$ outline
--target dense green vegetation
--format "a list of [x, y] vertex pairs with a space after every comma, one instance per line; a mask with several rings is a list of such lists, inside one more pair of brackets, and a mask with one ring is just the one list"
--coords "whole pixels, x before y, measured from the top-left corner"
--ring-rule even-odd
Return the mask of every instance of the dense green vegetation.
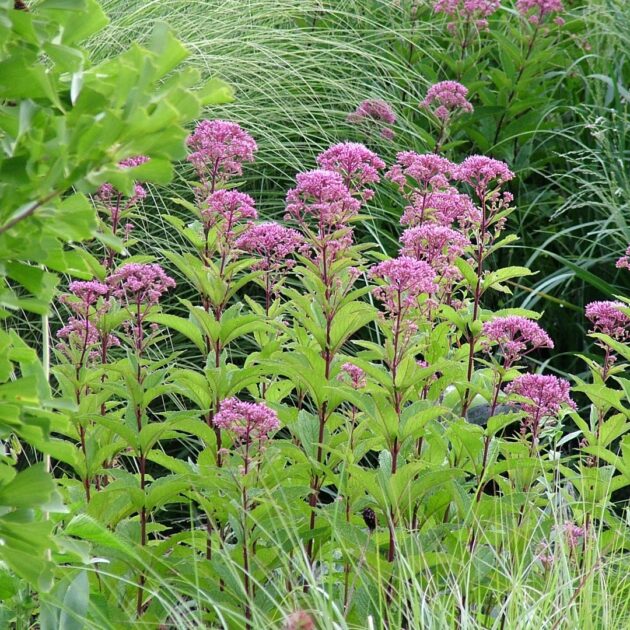
[[0, 440], [0, 618], [4, 628], [163, 628], [622, 628], [630, 626], [627, 497], [630, 486], [629, 271], [628, 74], [630, 6], [618, 1], [457, 0], [155, 1], [37, 0], [24, 3], [0, 0], [0, 280]]

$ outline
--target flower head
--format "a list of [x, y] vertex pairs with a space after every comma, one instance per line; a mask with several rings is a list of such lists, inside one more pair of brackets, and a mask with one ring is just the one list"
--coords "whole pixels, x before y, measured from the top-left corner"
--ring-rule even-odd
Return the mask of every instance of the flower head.
[[477, 191], [478, 196], [483, 196], [492, 186], [499, 187], [514, 178], [514, 174], [504, 162], [483, 156], [479, 155], [468, 156], [456, 169], [455, 174], [456, 179], [467, 183]]
[[287, 192], [286, 219], [295, 219], [302, 223], [310, 215], [322, 227], [332, 227], [341, 226], [358, 213], [360, 206], [360, 201], [353, 198], [341, 175], [337, 172], [326, 169], [319, 169], [297, 174], [296, 179], [296, 187]]
[[353, 113], [348, 114], [347, 121], [353, 124], [358, 124], [362, 123], [371, 124], [381, 128], [380, 133], [385, 140], [393, 140], [394, 132], [390, 126], [395, 124], [397, 118], [395, 113], [391, 107], [386, 101], [379, 99], [370, 99], [362, 101]]
[[317, 162], [320, 168], [339, 173], [342, 177], [345, 185], [352, 193], [359, 194], [365, 199], [369, 199], [373, 196], [374, 192], [366, 187], [369, 185], [378, 182], [380, 178], [378, 171], [385, 168], [385, 162], [378, 157], [375, 153], [360, 143], [345, 142], [332, 146], [317, 157]]
[[387, 310], [391, 313], [399, 313], [417, 304], [418, 297], [424, 293], [433, 294], [437, 288], [435, 283], [436, 275], [434, 271], [427, 263], [408, 256], [400, 256], [400, 257], [384, 261], [372, 267], [369, 274], [371, 278], [383, 280], [384, 284], [376, 287], [373, 291], [375, 298], [383, 302]]
[[571, 521], [566, 521], [562, 527], [569, 549], [573, 550], [578, 546], [580, 539], [584, 537], [585, 533], [584, 527], [577, 526], [576, 524]]
[[187, 143], [191, 150], [188, 160], [193, 164], [202, 182], [210, 182], [212, 191], [216, 182], [226, 180], [233, 176], [242, 174], [242, 167], [244, 163], [254, 161], [254, 155], [257, 150], [257, 145], [253, 138], [236, 123], [222, 120], [203, 120], [197, 124], [195, 131], [187, 138]]
[[305, 611], [299, 610], [294, 612], [293, 612], [286, 618], [283, 626], [283, 630], [315, 630], [316, 626], [311, 616]]
[[546, 16], [552, 13], [564, 11], [564, 8], [561, 0], [517, 0], [516, 5], [517, 10], [533, 24], [537, 24]]
[[246, 219], [257, 219], [257, 213], [254, 207], [255, 203], [252, 197], [244, 193], [234, 190], [217, 190], [209, 195], [202, 207], [201, 212], [205, 227], [210, 227], [215, 225], [220, 221], [224, 222], [221, 231], [225, 233], [231, 233], [237, 223], [239, 223]]
[[[451, 19], [447, 26], [448, 30], [452, 33], [457, 31], [458, 19], [466, 23], [466, 25], [471, 25], [480, 31], [488, 28], [488, 17], [494, 13], [500, 7], [500, 0], [436, 0], [434, 4], [434, 9], [436, 13], [443, 13], [451, 17]], [[467, 42], [464, 38], [462, 45]]]
[[385, 177], [398, 185], [402, 190], [406, 187], [419, 188], [424, 191], [444, 189], [449, 187], [449, 181], [458, 167], [447, 159], [435, 154], [419, 154], [412, 151], [404, 151], [397, 154], [396, 164], [386, 173]]
[[466, 98], [468, 90], [465, 86], [455, 81], [445, 81], [434, 84], [430, 87], [425, 98], [420, 104], [421, 107], [432, 110], [435, 115], [440, 119], [445, 121], [451, 117], [454, 113], [461, 112], [473, 112], [473, 106]]
[[506, 394], [515, 394], [529, 400], [520, 403], [528, 416], [527, 420], [532, 423], [536, 423], [544, 417], [556, 417], [564, 405], [574, 409], [575, 405], [569, 394], [570, 390], [570, 382], [551, 375], [532, 374], [528, 373], [520, 376], [506, 386], [505, 390]]
[[166, 274], [160, 265], [152, 264], [129, 263], [120, 267], [107, 278], [107, 283], [111, 290], [113, 296], [122, 300], [127, 304], [143, 304], [154, 305], [158, 303], [163, 293], [176, 286], [175, 281]]
[[[146, 196], [146, 189], [140, 184], [135, 182], [133, 194], [123, 202], [123, 195], [111, 183], [105, 183], [99, 189], [96, 194], [96, 198], [107, 208], [110, 214], [115, 227], [117, 224], [120, 212], [128, 209], [135, 205]], [[150, 158], [146, 156], [140, 155], [121, 160], [119, 167], [124, 169], [136, 167], [144, 163], [148, 162]]]
[[86, 317], [90, 307], [95, 305], [100, 297], [108, 296], [109, 288], [106, 284], [93, 280], [91, 281], [74, 281], [69, 284], [69, 291], [78, 300], [72, 301], [68, 300], [66, 295], [61, 297], [60, 301], [68, 305], [74, 311], [84, 317]]
[[255, 269], [268, 270], [274, 269], [280, 266], [291, 267], [291, 261], [285, 260], [304, 244], [304, 239], [300, 233], [294, 230], [273, 222], [267, 222], [251, 226], [236, 240], [236, 247], [249, 253], [258, 255], [261, 259], [256, 265]]
[[405, 256], [410, 256], [418, 260], [427, 262], [438, 275], [446, 277], [453, 277], [458, 275], [457, 269], [453, 266], [455, 261], [463, 252], [470, 242], [463, 234], [449, 227], [434, 223], [425, 223], [421, 225], [405, 230], [401, 236], [402, 249], [401, 254]]
[[624, 256], [620, 258], [616, 261], [616, 266], [617, 268], [621, 268], [630, 269], [630, 244], [626, 250], [626, 251]]
[[263, 403], [253, 403], [241, 401], [236, 398], [229, 398], [222, 402], [218, 411], [213, 420], [215, 426], [228, 431], [244, 441], [262, 440], [267, 438], [268, 434], [278, 429], [280, 425], [276, 412]]
[[620, 309], [628, 307], [624, 303], [616, 301], [595, 301], [587, 305], [585, 311], [586, 316], [593, 325], [592, 332], [602, 333], [620, 341], [628, 339], [630, 329], [630, 318]]
[[521, 357], [538, 348], [553, 348], [554, 344], [549, 336], [536, 322], [520, 316], [508, 316], [506, 317], [499, 317], [483, 325], [483, 332], [487, 339], [486, 350], [490, 351], [490, 344], [497, 344], [503, 357], [505, 367], [511, 365]]
[[341, 365], [341, 372], [339, 376], [339, 380], [344, 380], [343, 375], [349, 377], [351, 385], [354, 389], [360, 389], [366, 386], [366, 381], [365, 372], [360, 367], [348, 362]]
[[454, 188], [422, 195], [416, 194], [412, 196], [412, 204], [406, 207], [400, 221], [402, 225], [416, 226], [426, 221], [431, 221], [446, 226], [451, 226], [456, 221], [463, 222], [467, 221], [472, 217], [476, 217], [479, 212], [468, 195], [459, 193]]

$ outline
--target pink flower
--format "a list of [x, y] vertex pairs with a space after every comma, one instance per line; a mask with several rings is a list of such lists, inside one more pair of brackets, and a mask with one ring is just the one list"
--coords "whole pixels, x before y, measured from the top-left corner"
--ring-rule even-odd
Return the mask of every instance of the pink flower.
[[453, 189], [435, 192], [424, 195], [412, 194], [412, 205], [406, 207], [400, 221], [402, 225], [416, 226], [421, 224], [425, 221], [432, 221], [445, 226], [450, 226], [456, 221], [466, 221], [473, 217], [477, 217], [479, 212], [468, 195], [462, 194]]
[[528, 415], [527, 422], [536, 425], [543, 417], [556, 417], [564, 405], [574, 409], [577, 407], [570, 397], [570, 385], [568, 381], [551, 375], [532, 374], [528, 373], [519, 376], [505, 387], [505, 393], [517, 395], [529, 400], [522, 402], [522, 408]]
[[382, 280], [384, 284], [376, 287], [372, 292], [375, 298], [383, 302], [387, 310], [393, 314], [397, 314], [417, 305], [418, 297], [424, 293], [431, 294], [435, 292], [437, 288], [435, 283], [436, 277], [435, 272], [426, 262], [417, 260], [408, 256], [400, 256], [400, 257], [384, 261], [372, 267], [369, 273], [371, 278]]
[[250, 226], [236, 241], [236, 247], [244, 251], [260, 256], [262, 260], [256, 265], [256, 269], [267, 270], [274, 269], [281, 266], [290, 267], [291, 263], [285, 260], [304, 244], [303, 236], [297, 231], [273, 222], [268, 222]]
[[418, 154], [412, 151], [405, 151], [397, 153], [397, 163], [386, 173], [385, 177], [395, 183], [403, 190], [408, 186], [413, 188], [417, 187], [424, 191], [431, 189], [441, 189], [449, 187], [449, 181], [458, 167], [447, 159], [435, 154]]
[[566, 521], [563, 527], [563, 530], [569, 549], [573, 550], [579, 545], [580, 539], [584, 537], [585, 533], [585, 528], [576, 525], [570, 521]]
[[483, 156], [479, 155], [473, 155], [465, 159], [455, 170], [455, 178], [468, 184], [476, 190], [479, 197], [483, 197], [488, 190], [492, 187], [499, 187], [514, 178], [514, 174], [504, 162]]
[[93, 345], [99, 343], [100, 337], [98, 329], [87, 319], [79, 319], [71, 316], [68, 321], [57, 333], [58, 339], [67, 339], [73, 345], [79, 347]]
[[347, 121], [353, 124], [358, 124], [362, 123], [371, 124], [377, 127], [381, 127], [380, 135], [387, 140], [392, 140], [394, 136], [394, 132], [389, 125], [394, 125], [396, 121], [396, 115], [391, 107], [386, 101], [379, 99], [371, 99], [361, 102], [356, 110], [347, 116]]
[[[110, 182], [102, 185], [96, 193], [96, 197], [100, 202], [104, 204], [111, 214], [115, 234], [120, 212], [128, 209], [137, 204], [137, 202], [146, 197], [146, 191], [144, 187], [138, 183], [134, 184], [134, 192], [123, 204], [123, 195]], [[146, 156], [140, 155], [122, 160], [119, 164], [119, 167], [124, 169], [136, 167], [144, 163], [148, 162], [150, 158]]]
[[510, 366], [521, 357], [538, 348], [554, 348], [553, 342], [546, 332], [535, 322], [520, 316], [508, 316], [506, 317], [499, 317], [483, 325], [483, 332], [487, 339], [486, 350], [490, 352], [490, 344], [497, 344], [504, 359], [504, 367]]
[[385, 162], [379, 158], [376, 154], [359, 143], [346, 142], [332, 146], [317, 157], [317, 162], [320, 168], [339, 173], [342, 177], [345, 185], [352, 193], [359, 194], [365, 199], [370, 199], [374, 193], [366, 186], [378, 182], [380, 178], [378, 171], [385, 168]]
[[311, 616], [306, 612], [302, 610], [298, 610], [291, 613], [286, 619], [283, 626], [283, 630], [316, 630], [315, 624]]
[[360, 122], [366, 120], [372, 120], [384, 123], [388, 125], [393, 125], [396, 121], [396, 115], [391, 107], [386, 101], [379, 99], [369, 99], [361, 102], [355, 111], [348, 115], [347, 120], [352, 123]]
[[460, 16], [469, 19], [473, 18], [478, 19], [486, 18], [495, 12], [500, 7], [500, 0], [436, 0], [434, 7], [435, 13], [442, 13], [453, 16]]
[[630, 318], [619, 309], [628, 307], [624, 303], [616, 301], [595, 301], [587, 305], [585, 311], [586, 317], [590, 320], [593, 325], [592, 332], [602, 333], [620, 341], [627, 339], [630, 325]]
[[529, 19], [533, 24], [538, 24], [542, 18], [552, 13], [563, 11], [564, 8], [561, 0], [517, 0], [516, 5], [517, 10], [525, 17]]
[[236, 224], [246, 219], [257, 219], [257, 213], [254, 207], [255, 203], [252, 197], [244, 193], [233, 190], [217, 190], [209, 195], [201, 211], [205, 226], [208, 228], [214, 226], [220, 221], [224, 222], [220, 229], [222, 233], [230, 234]]
[[430, 87], [425, 98], [420, 104], [421, 107], [429, 109], [437, 104], [437, 108], [432, 111], [436, 116], [442, 120], [446, 120], [459, 110], [463, 112], [473, 112], [473, 106], [466, 98], [468, 91], [466, 87], [455, 81], [445, 81], [434, 84]]
[[188, 161], [192, 163], [203, 183], [209, 182], [211, 193], [217, 181], [224, 181], [233, 176], [242, 174], [242, 165], [246, 162], [253, 162], [257, 146], [253, 138], [236, 123], [222, 120], [203, 120], [197, 124], [194, 132], [188, 137], [187, 142], [192, 151], [188, 157]]
[[307, 216], [312, 216], [320, 227], [330, 227], [341, 226], [358, 213], [360, 206], [360, 200], [354, 199], [339, 173], [325, 169], [318, 169], [296, 175], [296, 187], [287, 192], [286, 219], [292, 218], [303, 224]]
[[113, 295], [127, 304], [138, 304], [145, 303], [149, 305], [157, 304], [163, 293], [176, 286], [175, 281], [167, 275], [159, 265], [153, 264], [129, 263], [120, 267], [107, 278], [107, 283], [111, 290]]
[[213, 421], [215, 426], [228, 431], [247, 442], [266, 439], [269, 433], [278, 429], [280, 425], [276, 412], [263, 403], [257, 403], [243, 402], [236, 398], [230, 398], [223, 401], [220, 405], [219, 411], [214, 417]]
[[626, 250], [625, 255], [617, 260], [616, 265], [617, 268], [621, 268], [630, 269], [630, 244]]
[[[348, 376], [350, 379], [351, 384], [354, 389], [358, 389], [362, 388], [366, 386], [366, 381], [365, 372], [359, 367], [351, 363], [347, 362], [342, 365], [341, 368], [342, 373]], [[339, 380], [343, 380], [342, 374], [339, 375]]]
[[405, 256], [410, 256], [418, 260], [427, 262], [440, 276], [449, 277], [454, 277], [458, 275], [457, 269], [453, 267], [454, 262], [463, 252], [466, 247], [470, 245], [470, 241], [465, 236], [449, 227], [433, 223], [426, 223], [419, 226], [405, 230], [401, 237], [402, 248], [400, 253]]

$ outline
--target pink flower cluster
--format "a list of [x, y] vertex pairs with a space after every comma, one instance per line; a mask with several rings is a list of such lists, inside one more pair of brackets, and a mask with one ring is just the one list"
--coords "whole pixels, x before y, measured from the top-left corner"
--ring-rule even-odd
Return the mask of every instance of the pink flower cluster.
[[375, 298], [384, 303], [386, 309], [393, 315], [398, 315], [417, 305], [418, 299], [422, 294], [433, 294], [437, 289], [435, 272], [427, 263], [408, 256], [399, 257], [381, 262], [371, 268], [369, 274], [371, 278], [382, 280], [384, 284], [378, 286], [373, 289], [373, 294]]
[[97, 344], [104, 343], [105, 347], [120, 345], [120, 341], [116, 336], [109, 334], [102, 336], [99, 328], [90, 318], [96, 320], [110, 309], [111, 303], [108, 298], [110, 290], [107, 284], [94, 280], [90, 281], [74, 281], [70, 283], [69, 290], [72, 295], [64, 295], [59, 298], [60, 302], [67, 305], [78, 317], [70, 317], [68, 321], [57, 333], [58, 339], [65, 339], [67, 343], [61, 343], [57, 345], [57, 349], [64, 353], [68, 358], [72, 359], [73, 350], [77, 350], [79, 354], [79, 360], [82, 361], [89, 347]]
[[617, 268], [621, 268], [630, 269], [630, 245], [626, 250], [625, 255], [620, 258], [616, 261], [616, 266]]
[[[110, 182], [102, 185], [96, 193], [96, 197], [106, 208], [110, 214], [112, 222], [112, 231], [116, 234], [121, 213], [129, 209], [146, 197], [146, 189], [140, 184], [135, 182], [133, 194], [123, 202], [123, 195]], [[136, 167], [149, 161], [149, 157], [140, 155], [120, 161], [119, 166], [124, 169]]]
[[529, 400], [522, 403], [522, 409], [529, 415], [525, 422], [535, 425], [544, 417], [556, 417], [564, 405], [574, 409], [576, 405], [570, 397], [570, 385], [568, 381], [551, 375], [532, 374], [528, 373], [520, 376], [506, 386], [504, 391], [508, 394], [515, 394]]
[[419, 154], [412, 151], [404, 151], [397, 154], [395, 163], [384, 176], [399, 186], [403, 191], [408, 187], [424, 191], [444, 189], [449, 187], [449, 181], [457, 169], [456, 165], [445, 158], [435, 154]]
[[503, 357], [504, 367], [508, 368], [522, 357], [539, 348], [554, 348], [553, 342], [547, 333], [535, 322], [520, 316], [508, 316], [506, 317], [499, 317], [483, 325], [483, 333], [487, 340], [486, 349], [490, 351], [490, 344], [497, 344]]
[[236, 398], [229, 398], [222, 402], [218, 411], [213, 420], [215, 426], [232, 433], [243, 441], [248, 442], [266, 439], [270, 433], [278, 429], [280, 425], [276, 412], [263, 403], [257, 403], [243, 402]]
[[366, 386], [366, 381], [365, 372], [360, 367], [348, 362], [341, 366], [341, 373], [339, 376], [339, 380], [343, 380], [342, 375], [344, 374], [349, 377], [351, 385], [354, 389], [360, 389]]
[[622, 341], [628, 338], [630, 330], [630, 318], [620, 309], [629, 307], [623, 303], [616, 301], [595, 301], [587, 305], [585, 311], [586, 316], [591, 322], [593, 326], [592, 331], [605, 334], [617, 340]]
[[434, 84], [430, 87], [425, 98], [419, 105], [428, 110], [432, 110], [434, 115], [442, 121], [446, 121], [450, 119], [452, 115], [458, 112], [473, 112], [473, 105], [467, 100], [468, 89], [463, 85], [455, 81], [445, 81]]
[[459, 257], [470, 244], [469, 239], [459, 232], [449, 227], [435, 223], [425, 223], [417, 227], [410, 228], [404, 231], [400, 239], [403, 246], [400, 251], [402, 255], [412, 257], [420, 261], [426, 262], [440, 277], [452, 278], [460, 275], [454, 264], [455, 260]]
[[474, 155], [466, 158], [456, 169], [454, 174], [456, 179], [466, 183], [473, 187], [480, 198], [484, 197], [488, 191], [495, 187], [499, 187], [514, 178], [514, 174], [504, 162], [480, 155]]
[[201, 213], [206, 229], [210, 228], [219, 223], [221, 224], [220, 230], [222, 234], [231, 234], [236, 224], [247, 219], [257, 219], [257, 213], [254, 207], [255, 203], [252, 197], [244, 193], [234, 190], [217, 190], [209, 195], [201, 209]]
[[[495, 12], [500, 7], [500, 0], [436, 0], [434, 7], [435, 13], [443, 13], [450, 16], [455, 19], [458, 18], [468, 22], [473, 22], [479, 30], [487, 28], [488, 24], [487, 18]], [[449, 30], [453, 31], [456, 26], [456, 22], [454, 21], [449, 24]]]
[[345, 142], [334, 145], [322, 153], [317, 158], [318, 166], [322, 169], [333, 171], [340, 174], [345, 185], [352, 194], [359, 194], [363, 199], [368, 200], [372, 198], [374, 193], [371, 189], [367, 188], [370, 184], [377, 183], [380, 179], [379, 170], [385, 169], [385, 162], [372, 151], [360, 143]]
[[466, 223], [479, 220], [479, 212], [468, 195], [459, 193], [453, 189], [425, 194], [412, 194], [412, 204], [406, 207], [400, 221], [401, 225], [417, 226], [426, 221], [431, 221], [444, 226], [452, 226], [455, 222]]
[[127, 304], [141, 304], [156, 305], [164, 293], [177, 285], [175, 281], [166, 274], [160, 265], [152, 264], [129, 263], [120, 267], [107, 278], [107, 283], [110, 288], [112, 295]]
[[319, 169], [297, 174], [296, 179], [296, 187], [287, 192], [286, 219], [295, 219], [301, 224], [305, 223], [308, 216], [313, 217], [320, 228], [341, 226], [358, 213], [361, 204], [359, 200], [354, 198], [345, 184], [342, 176], [337, 172], [325, 169]]
[[350, 113], [347, 117], [347, 121], [354, 124], [366, 123], [375, 125], [380, 128], [380, 135], [387, 140], [392, 140], [394, 136], [394, 132], [390, 127], [395, 124], [397, 118], [395, 113], [391, 107], [386, 101], [379, 99], [369, 99], [361, 102], [354, 112]]
[[257, 145], [253, 138], [236, 123], [222, 120], [205, 120], [198, 123], [194, 131], [187, 139], [187, 143], [191, 150], [188, 160], [193, 164], [202, 183], [208, 186], [209, 192], [213, 192], [217, 183], [225, 181], [233, 176], [242, 174], [243, 163], [254, 161], [254, 155], [257, 150]]
[[246, 252], [258, 255], [261, 259], [254, 268], [266, 271], [275, 270], [283, 266], [288, 269], [293, 265], [292, 261], [286, 259], [302, 246], [304, 242], [302, 235], [297, 231], [273, 222], [267, 222], [251, 226], [236, 240], [236, 247]]
[[[517, 10], [533, 24], [538, 24], [544, 17], [553, 13], [560, 12], [564, 10], [563, 4], [561, 0], [517, 0], [516, 5]], [[557, 20], [555, 21], [560, 24], [564, 23]]]
[[585, 528], [578, 526], [571, 521], [566, 521], [562, 529], [566, 538], [567, 543], [568, 547], [572, 550], [576, 548], [581, 540], [585, 535]]

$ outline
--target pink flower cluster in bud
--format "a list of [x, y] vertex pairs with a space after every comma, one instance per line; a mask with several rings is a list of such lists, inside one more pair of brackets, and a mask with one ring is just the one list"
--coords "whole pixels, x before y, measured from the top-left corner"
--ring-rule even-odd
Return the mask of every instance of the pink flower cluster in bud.
[[209, 195], [201, 209], [201, 213], [206, 230], [220, 223], [220, 230], [222, 234], [231, 234], [236, 224], [247, 219], [257, 219], [257, 213], [255, 209], [255, 203], [252, 197], [244, 193], [234, 190], [217, 190]]
[[293, 265], [293, 261], [286, 259], [304, 245], [304, 240], [301, 234], [295, 230], [283, 226], [273, 221], [250, 226], [236, 241], [236, 247], [248, 253], [258, 255], [261, 259], [253, 268], [266, 271], [278, 269], [282, 267], [289, 269]]
[[372, 267], [369, 272], [370, 278], [383, 280], [384, 284], [373, 288], [373, 294], [375, 298], [384, 303], [385, 308], [392, 314], [400, 314], [417, 305], [418, 299], [422, 294], [433, 294], [437, 289], [435, 272], [427, 263], [408, 256], [400, 256], [400, 257], [384, 261]]
[[339, 380], [343, 380], [343, 374], [347, 375], [349, 377], [351, 385], [354, 389], [360, 389], [366, 386], [366, 381], [365, 372], [360, 367], [348, 362], [341, 365], [341, 372], [339, 376]]
[[515, 394], [529, 400], [522, 402], [522, 409], [529, 415], [525, 422], [535, 425], [544, 417], [556, 417], [564, 405], [574, 409], [576, 405], [570, 397], [570, 385], [568, 381], [551, 375], [532, 374], [528, 373], [520, 376], [506, 386], [504, 391], [508, 394]]
[[455, 260], [459, 257], [470, 244], [469, 239], [459, 232], [449, 227], [435, 223], [425, 223], [417, 227], [410, 228], [404, 231], [400, 239], [403, 246], [400, 251], [402, 255], [412, 257], [418, 260], [428, 263], [431, 267], [441, 278], [455, 278], [460, 274], [454, 264]]
[[[495, 12], [500, 7], [500, 0], [437, 0], [434, 4], [434, 9], [436, 13], [443, 13], [450, 16], [454, 19], [459, 18], [465, 21], [474, 23], [479, 30], [487, 28], [488, 24], [487, 18]], [[449, 30], [452, 31], [456, 28], [456, 22], [452, 21], [449, 25]]]
[[394, 132], [390, 127], [396, 123], [396, 115], [391, 107], [386, 101], [379, 99], [368, 99], [360, 103], [356, 110], [347, 116], [347, 121], [354, 124], [358, 124], [362, 123], [373, 124], [380, 128], [380, 135], [387, 140], [392, 140], [394, 136]]
[[166, 274], [159, 264], [151, 264], [129, 263], [120, 267], [107, 278], [107, 283], [111, 290], [112, 295], [127, 304], [141, 304], [154, 305], [158, 303], [163, 293], [176, 286], [175, 281]]
[[487, 339], [486, 350], [490, 352], [490, 346], [496, 344], [498, 345], [504, 361], [504, 368], [512, 365], [522, 357], [539, 348], [553, 348], [554, 344], [549, 336], [536, 322], [520, 316], [508, 316], [506, 317], [499, 317], [483, 325], [483, 333]]
[[449, 182], [457, 168], [452, 162], [436, 154], [419, 154], [412, 151], [404, 151], [397, 154], [396, 162], [384, 176], [399, 186], [403, 191], [408, 187], [414, 189], [418, 188], [423, 191], [436, 190], [449, 188]]
[[286, 619], [283, 625], [283, 630], [316, 630], [315, 624], [311, 616], [306, 611], [298, 610], [291, 613]]
[[627, 249], [624, 256], [620, 258], [616, 261], [616, 266], [617, 268], [621, 268], [630, 269], [630, 247], [629, 245]]
[[244, 163], [254, 161], [254, 155], [257, 150], [257, 145], [253, 138], [236, 123], [222, 120], [204, 120], [198, 123], [194, 131], [187, 139], [187, 144], [191, 150], [188, 159], [194, 166], [202, 183], [209, 188], [209, 192], [213, 192], [217, 183], [225, 181], [231, 177], [242, 174], [242, 167]]
[[[561, 0], [517, 0], [516, 5], [517, 10], [533, 24], [537, 24], [548, 15], [554, 13], [563, 11], [564, 7]], [[557, 21], [560, 25], [562, 24]]]
[[263, 403], [257, 403], [243, 402], [236, 398], [229, 398], [222, 402], [218, 411], [213, 420], [215, 426], [231, 433], [246, 442], [266, 439], [270, 433], [278, 429], [280, 425], [276, 412]]
[[430, 87], [425, 98], [419, 105], [425, 109], [432, 110], [434, 115], [442, 121], [446, 121], [454, 114], [460, 112], [473, 112], [473, 105], [467, 100], [468, 89], [463, 85], [455, 81], [444, 81], [435, 84]]
[[622, 341], [628, 338], [630, 330], [630, 318], [620, 309], [628, 307], [624, 303], [616, 301], [595, 301], [587, 305], [585, 311], [586, 317], [589, 319], [593, 326], [592, 332], [603, 333], [617, 340]]
[[360, 143], [345, 142], [334, 145], [322, 153], [317, 158], [318, 166], [323, 169], [336, 172], [340, 174], [345, 185], [351, 193], [360, 195], [361, 199], [370, 200], [375, 193], [367, 187], [371, 184], [376, 183], [380, 180], [379, 170], [385, 169], [385, 162], [375, 153]]
[[412, 204], [406, 207], [400, 221], [401, 225], [417, 226], [428, 220], [445, 226], [452, 226], [455, 222], [466, 223], [480, 220], [479, 210], [474, 205], [469, 196], [451, 189], [430, 193], [425, 195], [419, 194], [412, 194]]

